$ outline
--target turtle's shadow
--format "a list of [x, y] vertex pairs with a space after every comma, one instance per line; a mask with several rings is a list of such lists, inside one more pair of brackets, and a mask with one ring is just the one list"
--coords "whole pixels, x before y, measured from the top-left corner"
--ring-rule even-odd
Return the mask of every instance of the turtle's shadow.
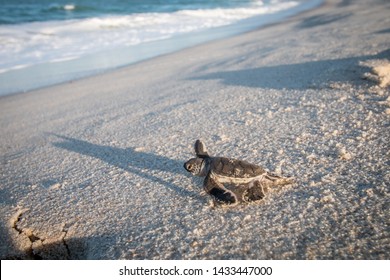
[[53, 146], [63, 149], [99, 159], [111, 165], [146, 179], [160, 184], [180, 195], [186, 197], [196, 197], [197, 194], [151, 174], [154, 170], [178, 174], [183, 174], [182, 170], [183, 162], [162, 156], [135, 150], [134, 148], [120, 148], [102, 145], [94, 144], [86, 141], [50, 133], [58, 138], [62, 139], [62, 141], [53, 143]]

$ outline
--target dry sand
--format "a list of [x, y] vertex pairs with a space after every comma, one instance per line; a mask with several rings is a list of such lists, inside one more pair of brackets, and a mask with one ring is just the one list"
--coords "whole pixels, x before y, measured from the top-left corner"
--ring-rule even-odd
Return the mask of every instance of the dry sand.
[[[390, 170], [389, 166], [390, 120], [390, 98], [388, 82], [390, 51], [390, 2], [385, 0], [329, 0], [323, 6], [280, 23], [238, 36], [202, 45], [133, 65], [110, 73], [27, 93], [0, 98], [1, 158], [0, 182], [1, 258], [142, 259], [390, 259]], [[229, 208], [212, 207], [209, 196], [202, 194], [201, 180], [192, 178], [183, 168], [183, 162], [193, 155], [193, 142], [199, 138], [203, 139], [212, 154], [234, 157], [260, 164], [273, 171], [296, 177], [297, 183], [272, 192], [262, 202]]]

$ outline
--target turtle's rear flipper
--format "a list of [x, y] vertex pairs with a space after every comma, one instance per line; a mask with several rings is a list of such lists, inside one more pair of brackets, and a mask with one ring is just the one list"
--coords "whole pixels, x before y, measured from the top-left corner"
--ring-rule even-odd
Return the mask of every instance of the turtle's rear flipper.
[[260, 200], [264, 198], [266, 194], [267, 189], [268, 189], [267, 187], [263, 187], [260, 183], [258, 183], [254, 186], [250, 188], [244, 193], [243, 198], [244, 201], [251, 202]]
[[195, 149], [196, 156], [202, 158], [209, 157], [209, 155], [207, 151], [203, 142], [199, 140], [196, 140], [194, 147]]
[[272, 185], [285, 185], [294, 183], [294, 178], [290, 177], [285, 177], [279, 176], [275, 174], [271, 173], [268, 172], [264, 177], [265, 181], [269, 182], [267, 183], [272, 183]]
[[205, 178], [204, 184], [204, 188], [207, 193], [213, 196], [213, 197], [217, 202], [225, 204], [233, 204], [237, 203], [237, 198], [234, 193], [228, 190], [221, 184], [215, 180], [209, 175]]

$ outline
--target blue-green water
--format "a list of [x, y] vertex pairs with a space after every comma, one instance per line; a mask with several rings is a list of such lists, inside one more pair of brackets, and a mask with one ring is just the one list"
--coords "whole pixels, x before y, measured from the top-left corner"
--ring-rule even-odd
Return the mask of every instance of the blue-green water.
[[0, 24], [12, 24], [28, 22], [56, 20], [83, 19], [93, 17], [98, 17], [110, 15], [127, 15], [137, 13], [170, 13], [182, 10], [210, 9], [221, 8], [231, 8], [244, 7], [254, 2], [250, 0], [150, 0], [79, 0], [75, 1], [67, 0], [0, 0]]

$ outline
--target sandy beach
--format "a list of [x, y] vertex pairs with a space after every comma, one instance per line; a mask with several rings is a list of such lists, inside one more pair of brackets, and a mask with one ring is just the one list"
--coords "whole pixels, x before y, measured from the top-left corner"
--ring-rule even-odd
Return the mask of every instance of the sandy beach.
[[[383, 0], [328, 0], [321, 6], [276, 24], [233, 37], [204, 44], [128, 66], [108, 73], [30, 92], [0, 97], [0, 221], [0, 259], [390, 259], [390, 61], [390, 2]], [[194, 156], [193, 145], [196, 139], [202, 139], [212, 155], [234, 157], [258, 164], [278, 174], [295, 177], [297, 183], [271, 191], [261, 202], [231, 207], [215, 207], [202, 188], [202, 179], [193, 177], [183, 169], [183, 162]]]

